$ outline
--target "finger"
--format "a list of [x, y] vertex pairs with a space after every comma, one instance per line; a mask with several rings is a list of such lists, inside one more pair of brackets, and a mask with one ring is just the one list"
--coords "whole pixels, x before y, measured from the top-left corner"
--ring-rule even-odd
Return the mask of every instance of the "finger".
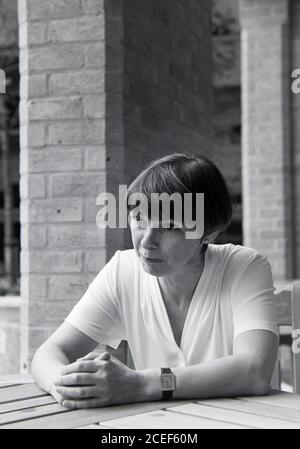
[[61, 405], [62, 405], [62, 403], [64, 399], [64, 398], [56, 389], [56, 385], [53, 389], [52, 387], [51, 394], [56, 401]]
[[91, 352], [82, 357], [77, 359], [78, 361], [81, 360], [93, 360], [99, 356], [99, 354], [95, 352]]
[[64, 399], [83, 399], [94, 398], [96, 397], [98, 392], [96, 388], [95, 387], [85, 386], [80, 387], [62, 386], [57, 386], [56, 388], [58, 393], [64, 397]]
[[61, 375], [62, 375], [81, 372], [84, 373], [89, 373], [97, 371], [98, 368], [96, 364], [93, 360], [87, 360], [85, 361], [77, 361], [68, 365], [64, 366], [61, 371]]
[[57, 379], [54, 384], [55, 386], [82, 385], [93, 385], [97, 382], [93, 374], [87, 373], [71, 373], [73, 374], [68, 374], [60, 376], [61, 377]]
[[111, 358], [111, 354], [109, 352], [105, 351], [105, 352], [101, 354], [98, 358], [98, 360], [102, 360], [109, 361]]
[[106, 351], [100, 354], [96, 352], [92, 352], [76, 360], [96, 360], [94, 359], [103, 360], [110, 360], [110, 356], [111, 357], [109, 352]]
[[82, 409], [89, 408], [102, 407], [107, 405], [109, 405], [99, 398], [90, 398], [92, 399], [78, 400], [72, 400], [68, 399], [64, 400], [62, 405], [67, 408], [72, 409]]
[[116, 357], [112, 356], [111, 357], [111, 361], [115, 362], [117, 365], [122, 366], [123, 366], [127, 367], [127, 365], [126, 365], [118, 359]]

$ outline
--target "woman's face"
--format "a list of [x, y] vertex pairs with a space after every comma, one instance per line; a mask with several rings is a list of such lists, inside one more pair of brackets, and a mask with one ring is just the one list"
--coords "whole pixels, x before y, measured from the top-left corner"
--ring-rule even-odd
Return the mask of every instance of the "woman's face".
[[147, 219], [143, 219], [140, 214], [135, 215], [130, 211], [130, 226], [133, 245], [137, 255], [141, 262], [145, 271], [155, 276], [162, 277], [176, 275], [176, 273], [183, 274], [185, 269], [189, 270], [194, 266], [199, 266], [201, 239], [185, 239], [185, 227], [179, 228], [172, 227], [172, 222], [168, 222], [169, 228], [163, 228], [161, 224], [159, 228], [154, 226]]

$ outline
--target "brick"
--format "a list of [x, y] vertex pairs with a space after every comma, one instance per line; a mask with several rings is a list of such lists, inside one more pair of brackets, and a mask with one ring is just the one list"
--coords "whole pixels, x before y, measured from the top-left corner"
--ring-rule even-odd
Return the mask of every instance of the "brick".
[[50, 2], [38, 0], [27, 0], [27, 17], [29, 21], [44, 19], [51, 19], [56, 18], [60, 19], [80, 15], [80, 0], [53, 0]]
[[82, 0], [81, 3], [82, 12], [86, 14], [98, 15], [99, 14], [104, 15], [104, 0]]
[[104, 16], [98, 16], [92, 17], [86, 16], [88, 17], [81, 17], [70, 19], [50, 21], [48, 25], [48, 38], [52, 43], [57, 42], [87, 41], [89, 40], [93, 41], [100, 40], [104, 40]]
[[46, 227], [44, 224], [23, 224], [21, 227], [21, 231], [22, 249], [26, 250], [35, 249], [41, 249], [45, 247], [47, 238]]
[[[99, 206], [97, 205], [96, 204], [96, 197], [94, 198], [86, 198], [84, 202], [84, 222], [87, 223], [96, 223], [96, 217], [99, 210]], [[103, 187], [102, 192], [107, 191]]]
[[[29, 335], [28, 336], [31, 348], [38, 349], [48, 338], [48, 334], [47, 330], [40, 328], [29, 328], [28, 331]], [[42, 327], [42, 322], [41, 325]]]
[[81, 106], [81, 98], [53, 98], [51, 99], [41, 99], [29, 100], [28, 104], [27, 104], [29, 120], [50, 120], [69, 119], [73, 119], [80, 118], [82, 113]]
[[44, 326], [47, 327], [56, 327], [60, 325], [64, 320], [72, 309], [74, 305], [74, 301], [59, 301], [55, 302], [45, 302], [41, 304], [29, 304], [29, 312], [28, 325], [32, 328]]
[[45, 149], [39, 151], [39, 150], [28, 151], [28, 166], [27, 170], [31, 173], [36, 172], [42, 172], [49, 173], [57, 171], [72, 171], [81, 170], [83, 163], [83, 157], [82, 152], [79, 148], [77, 149], [56, 149], [52, 147]]
[[49, 285], [48, 298], [47, 300], [55, 301], [58, 300], [71, 300], [75, 301], [80, 299], [87, 289], [89, 284], [88, 283], [85, 275], [70, 275], [63, 274], [50, 276], [48, 284]]
[[66, 44], [62, 45], [53, 45], [45, 46], [41, 48], [33, 48], [29, 50], [28, 55], [28, 70], [31, 72], [45, 71], [49, 70], [51, 71], [57, 69], [74, 69], [83, 67], [84, 62], [83, 51], [78, 45], [75, 46], [71, 44]]
[[105, 95], [91, 95], [89, 96], [85, 96], [82, 101], [83, 103], [83, 116], [89, 118], [104, 118], [105, 114]]
[[38, 198], [44, 198], [46, 195], [46, 188], [45, 177], [41, 175], [32, 175], [28, 176], [27, 174], [22, 174], [20, 180], [20, 195], [21, 199]]
[[95, 44], [89, 44], [89, 45], [85, 50], [85, 67], [89, 68], [96, 67], [102, 68], [104, 67], [106, 62], [105, 57], [105, 46], [103, 42], [104, 41], [100, 41]]
[[106, 166], [106, 148], [103, 144], [98, 146], [85, 148], [84, 153], [84, 168], [87, 170], [104, 170]]
[[53, 174], [50, 178], [50, 194], [52, 198], [59, 197], [97, 197], [100, 192], [103, 191], [105, 178], [100, 175], [92, 175], [88, 174], [80, 175], [66, 175], [68, 174], [61, 175], [57, 174]]
[[44, 301], [47, 295], [47, 276], [44, 275], [32, 274], [30, 276], [26, 273], [23, 273], [20, 279], [21, 296], [24, 301], [26, 309], [26, 302], [29, 301], [35, 302], [38, 301]]
[[20, 128], [20, 139], [21, 153], [25, 148], [32, 147], [41, 147], [45, 145], [45, 124], [40, 124], [30, 123], [28, 124], [22, 124]]
[[97, 228], [96, 224], [90, 225], [89, 224], [67, 225], [48, 225], [48, 248], [61, 250], [66, 249], [78, 249], [93, 248], [95, 247], [100, 248], [105, 246], [105, 231], [101, 229]]
[[60, 252], [40, 251], [28, 252], [22, 251], [21, 256], [22, 272], [27, 273], [45, 274], [50, 273], [77, 273], [82, 271], [82, 255], [80, 251], [64, 252]]
[[[37, 75], [22, 75], [20, 82], [20, 96], [25, 99], [38, 97], [45, 96], [47, 92], [47, 81], [46, 74], [41, 74]], [[26, 112], [25, 116], [27, 117], [27, 103], [23, 103], [23, 108], [25, 104]]]
[[106, 250], [104, 249], [102, 250], [86, 251], [85, 254], [85, 262], [84, 266], [86, 271], [100, 271], [104, 266], [106, 262]]
[[63, 95], [96, 94], [104, 92], [104, 70], [83, 70], [79, 72], [69, 73], [54, 73], [50, 75], [49, 80], [49, 91], [50, 95], [56, 95], [54, 96]]
[[59, 124], [50, 124], [48, 128], [49, 132], [47, 143], [52, 145], [71, 144], [99, 144], [104, 143], [104, 121], [100, 119], [90, 119], [83, 121], [70, 121]]
[[33, 23], [23, 22], [19, 27], [19, 44], [20, 48], [24, 48], [28, 46], [40, 45], [47, 42], [46, 35], [46, 30], [47, 28], [46, 23]]
[[[83, 216], [81, 200], [72, 197], [67, 199], [58, 199], [32, 200], [30, 201], [29, 206], [24, 203], [27, 210], [29, 223], [48, 223], [73, 222], [80, 222]], [[26, 223], [25, 216], [22, 221]]]

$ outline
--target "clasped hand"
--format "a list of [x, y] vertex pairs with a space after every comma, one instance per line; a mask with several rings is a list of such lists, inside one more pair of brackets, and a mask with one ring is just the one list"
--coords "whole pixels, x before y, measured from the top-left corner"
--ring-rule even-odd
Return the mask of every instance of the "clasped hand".
[[137, 401], [138, 383], [138, 373], [125, 365], [116, 359], [112, 359], [109, 353], [105, 352], [100, 355], [97, 353], [93, 352], [62, 368], [59, 376], [52, 385], [51, 393], [58, 402], [65, 407], [74, 409], [96, 407]]

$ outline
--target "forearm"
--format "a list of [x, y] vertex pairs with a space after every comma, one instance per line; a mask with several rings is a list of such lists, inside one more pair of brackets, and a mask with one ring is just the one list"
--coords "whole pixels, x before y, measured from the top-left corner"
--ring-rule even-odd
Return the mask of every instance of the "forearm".
[[[176, 389], [173, 396], [175, 399], [196, 398], [228, 397], [243, 395], [248, 395], [265, 394], [268, 388], [267, 384], [260, 375], [259, 367], [255, 366], [247, 355], [242, 354], [238, 354], [214, 360], [209, 362], [185, 367], [175, 367], [171, 369], [176, 377]], [[160, 373], [159, 369], [141, 371], [144, 380], [143, 387], [141, 391], [144, 396], [143, 400], [157, 400], [161, 398]]]
[[32, 362], [31, 369], [32, 373], [36, 380], [38, 384], [41, 388], [51, 394], [51, 388], [54, 382], [59, 374], [62, 367], [70, 363], [68, 359], [61, 349], [54, 345], [50, 344], [44, 344], [39, 348], [34, 357]]

